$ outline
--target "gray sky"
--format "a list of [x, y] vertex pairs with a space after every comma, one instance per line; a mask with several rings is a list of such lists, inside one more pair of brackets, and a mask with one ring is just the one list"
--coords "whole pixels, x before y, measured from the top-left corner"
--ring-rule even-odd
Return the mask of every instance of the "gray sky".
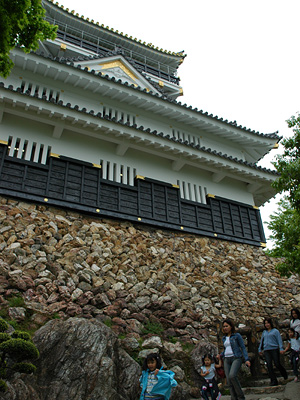
[[[104, 25], [166, 50], [176, 52], [184, 50], [187, 56], [178, 71], [184, 95], [178, 100], [228, 120], [235, 120], [239, 124], [263, 133], [279, 131], [279, 135], [286, 137], [292, 133], [285, 122], [289, 117], [300, 111], [299, 100], [300, 87], [299, 70], [299, 28], [300, 0], [294, 0], [153, 0], [149, 1], [137, 0], [117, 0], [104, 2], [97, 0], [60, 0], [59, 4]], [[276, 211], [276, 202], [273, 200], [260, 209], [267, 237], [269, 233], [266, 226], [270, 214]], [[281, 149], [272, 151], [261, 164], [268, 168], [272, 168], [270, 162]]]

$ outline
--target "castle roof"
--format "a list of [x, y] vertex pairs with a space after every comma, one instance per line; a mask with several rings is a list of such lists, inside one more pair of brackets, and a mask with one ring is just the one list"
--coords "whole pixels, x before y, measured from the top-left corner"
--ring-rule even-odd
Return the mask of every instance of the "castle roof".
[[[84, 66], [84, 62], [102, 58], [102, 55], [88, 56], [81, 56], [73, 58], [53, 57], [50, 55], [46, 55], [41, 51], [37, 55], [52, 61], [67, 65], [72, 68], [81, 70], [96, 77], [98, 79], [105, 79], [120, 85], [125, 86], [137, 92], [141, 92], [150, 97], [158, 98], [166, 104], [174, 105], [185, 111], [191, 111], [192, 115], [201, 116], [201, 121], [204, 117], [207, 125], [218, 122], [218, 125], [214, 129], [206, 127], [203, 123], [201, 127], [203, 130], [209, 129], [210, 132], [214, 132], [226, 136], [225, 132], [221, 133], [223, 127], [231, 131], [230, 135], [232, 140], [235, 140], [234, 136], [239, 137], [243, 136], [244, 140], [251, 141], [260, 138], [271, 139], [274, 144], [279, 142], [283, 137], [278, 135], [278, 131], [270, 133], [263, 133], [238, 124], [236, 121], [228, 121], [228, 120], [193, 106], [187, 104], [170, 98], [163, 93], [156, 92], [122, 81], [101, 72], [96, 73], [94, 70]], [[197, 126], [196, 120], [192, 122], [193, 117], [184, 119], [186, 123]], [[176, 113], [178, 116], [178, 111], [174, 111], [172, 117], [176, 118]], [[158, 108], [161, 109], [161, 108], [158, 104]], [[163, 115], [163, 110], [160, 111]]]
[[91, 36], [98, 37], [101, 32], [101, 39], [116, 46], [120, 45], [127, 50], [139, 53], [141, 56], [146, 55], [155, 60], [166, 64], [175, 69], [181, 64], [186, 56], [183, 51], [176, 52], [165, 50], [156, 46], [151, 43], [147, 43], [141, 40], [119, 31], [94, 21], [81, 15], [81, 16], [73, 10], [71, 11], [53, 0], [43, 0], [43, 5], [46, 10], [46, 19], [52, 23], [57, 23], [61, 26], [66, 26], [71, 25], [74, 30], [83, 30]]

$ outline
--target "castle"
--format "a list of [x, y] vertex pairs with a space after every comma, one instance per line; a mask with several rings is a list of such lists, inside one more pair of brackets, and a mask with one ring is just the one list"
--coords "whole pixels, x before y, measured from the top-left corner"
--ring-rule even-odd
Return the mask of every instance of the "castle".
[[38, 51], [26, 54], [19, 48], [13, 49], [12, 58], [15, 66], [10, 76], [0, 84], [0, 195], [73, 209], [93, 215], [111, 217], [168, 229], [258, 246], [265, 246], [265, 240], [259, 207], [275, 195], [271, 184], [277, 177], [276, 172], [257, 166], [258, 161], [279, 143], [280, 138], [277, 133], [265, 134], [244, 127], [179, 102], [182, 89], [176, 72], [186, 56], [183, 52], [176, 53], [157, 48], [83, 17], [51, 1], [43, 0], [47, 20], [58, 26], [56, 39], [41, 43]]

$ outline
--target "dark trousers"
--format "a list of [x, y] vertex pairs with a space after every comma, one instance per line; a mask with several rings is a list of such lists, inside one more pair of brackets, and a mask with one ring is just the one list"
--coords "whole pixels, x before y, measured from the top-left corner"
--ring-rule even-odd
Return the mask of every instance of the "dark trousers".
[[299, 373], [298, 372], [298, 366], [299, 356], [299, 352], [292, 350], [291, 353], [290, 358], [293, 369], [293, 372], [296, 377], [298, 377]]
[[274, 349], [272, 350], [264, 350], [264, 354], [267, 365], [268, 373], [271, 380], [271, 384], [277, 384], [277, 378], [276, 378], [273, 366], [273, 362], [285, 380], [286, 378], [287, 380], [287, 373], [285, 369], [282, 365], [280, 361], [280, 353], [279, 349]]
[[206, 382], [202, 384], [201, 395], [204, 400], [209, 400], [209, 395], [210, 395], [212, 400], [217, 400], [220, 398], [220, 394], [218, 386], [216, 381], [213, 377], [213, 379], [207, 380], [204, 381]]

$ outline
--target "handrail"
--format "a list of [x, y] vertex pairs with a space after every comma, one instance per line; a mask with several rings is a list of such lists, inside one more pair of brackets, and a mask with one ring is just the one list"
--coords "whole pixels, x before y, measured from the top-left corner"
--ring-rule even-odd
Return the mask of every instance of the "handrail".
[[131, 58], [135, 61], [145, 65], [151, 66], [161, 72], [165, 73], [178, 80], [175, 75], [176, 73], [176, 68], [173, 68], [166, 64], [160, 62], [148, 56], [143, 56], [139, 53], [133, 50], [129, 50], [125, 48], [121, 45], [117, 45], [113, 42], [106, 39], [81, 30], [50, 17], [46, 16], [47, 21], [54, 25], [59, 25], [58, 33], [67, 33], [72, 35], [76, 38], [87, 43], [94, 44], [98, 48], [103, 50], [101, 51], [113, 51], [117, 48], [121, 49], [124, 53], [126, 55]]
[[[69, 33], [58, 30], [57, 35], [58, 38], [75, 45], [80, 46], [80, 47], [104, 56], [111, 51], [100, 45], [92, 43], [86, 40], [77, 37]], [[158, 69], [138, 61], [134, 60], [134, 63], [143, 71], [150, 74], [179, 85], [179, 78], [174, 77], [169, 74]], [[124, 49], [121, 49], [123, 53]]]

